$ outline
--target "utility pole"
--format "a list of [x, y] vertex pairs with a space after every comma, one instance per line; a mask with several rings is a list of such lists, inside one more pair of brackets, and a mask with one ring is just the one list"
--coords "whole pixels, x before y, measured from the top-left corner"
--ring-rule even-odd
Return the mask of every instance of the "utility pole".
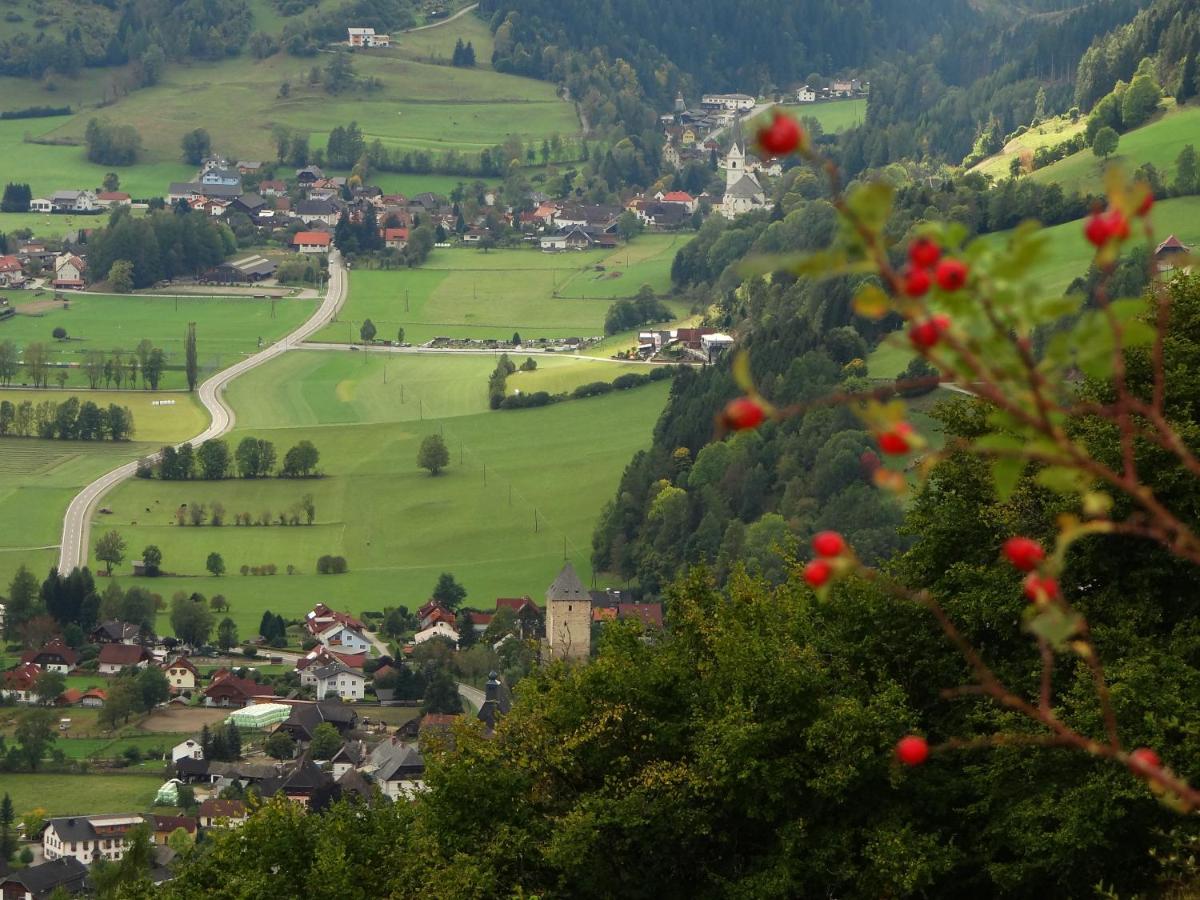
[[534, 507], [534, 519], [535, 533], [538, 533], [539, 529], [538, 522], [537, 511]]
[[409, 290], [407, 287], [405, 290], [405, 311], [408, 312], [409, 310]]
[[401, 384], [401, 400], [402, 406], [405, 402], [405, 388], [403, 384]]

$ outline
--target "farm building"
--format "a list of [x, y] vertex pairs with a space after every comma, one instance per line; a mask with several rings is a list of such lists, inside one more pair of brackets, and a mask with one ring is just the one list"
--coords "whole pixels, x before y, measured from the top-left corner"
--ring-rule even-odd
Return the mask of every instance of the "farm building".
[[252, 255], [239, 260], [227, 261], [205, 272], [201, 279], [202, 283], [226, 284], [241, 283], [255, 283], [273, 277], [277, 269], [276, 263], [260, 255]]

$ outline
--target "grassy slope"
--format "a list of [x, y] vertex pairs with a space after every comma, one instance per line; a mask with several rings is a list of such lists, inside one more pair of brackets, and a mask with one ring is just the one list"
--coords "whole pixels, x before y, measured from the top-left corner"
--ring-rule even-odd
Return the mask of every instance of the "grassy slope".
[[494, 43], [490, 29], [484, 21], [473, 14], [468, 14], [442, 26], [414, 32], [393, 35], [396, 52], [400, 55], [417, 61], [447, 64], [452, 56], [456, 41], [470, 42], [475, 52], [477, 68], [490, 69]]
[[1069, 139], [1086, 128], [1086, 117], [1081, 116], [1074, 122], [1064, 116], [1059, 116], [1047, 120], [1040, 125], [1009, 141], [1000, 152], [983, 160], [974, 166], [971, 171], [989, 175], [999, 180], [1009, 176], [1009, 168], [1011, 159], [1026, 151], [1033, 152], [1039, 147], [1059, 144]]
[[[13, 340], [19, 347], [37, 340], [48, 344], [54, 362], [80, 363], [89, 350], [110, 352], [118, 347], [130, 352], [145, 337], [168, 355], [168, 365], [182, 366], [187, 323], [196, 322], [198, 356], [201, 367], [208, 371], [224, 367], [257, 349], [259, 337], [268, 343], [289, 332], [313, 313], [317, 300], [282, 300], [275, 302], [247, 298], [120, 296], [82, 294], [69, 295], [66, 309], [60, 303], [44, 309], [36, 307], [49, 298], [25, 292], [10, 295], [19, 310], [35, 311], [0, 321], [0, 340]], [[185, 387], [181, 371], [167, 373], [162, 384], [167, 388]], [[70, 385], [86, 387], [87, 381], [81, 371], [72, 369]], [[53, 329], [60, 326], [67, 330], [70, 340], [59, 342], [52, 338]]]
[[861, 123], [865, 119], [867, 102], [865, 99], [847, 99], [822, 103], [802, 104], [792, 108], [797, 116], [817, 118], [826, 133], [836, 133]]
[[393, 339], [402, 325], [408, 341], [418, 344], [438, 335], [484, 338], [509, 338], [515, 330], [524, 338], [601, 335], [604, 318], [613, 298], [634, 295], [644, 283], [661, 292], [669, 288], [669, 270], [675, 251], [687, 239], [686, 235], [642, 235], [630, 245], [607, 254], [602, 251], [548, 255], [531, 250], [435, 250], [424, 267], [415, 270], [353, 271], [350, 298], [338, 321], [319, 332], [318, 340], [355, 341], [363, 318], [371, 318], [381, 339]]
[[[341, 596], [355, 610], [394, 604], [420, 605], [441, 571], [453, 571], [477, 603], [490, 604], [493, 597], [526, 593], [539, 596], [562, 563], [564, 546], [586, 581], [591, 529], [630, 455], [646, 445], [666, 395], [666, 383], [615, 395], [518, 412], [483, 412], [489, 359], [431, 358], [388, 360], [388, 385], [382, 383], [383, 360], [367, 354], [291, 354], [235, 382], [229, 392], [240, 419], [233, 441], [248, 433], [270, 437], [282, 451], [301, 438], [311, 439], [321, 451], [322, 479], [304, 482], [126, 483], [109, 498], [114, 522], [132, 546], [158, 543], [171, 570], [199, 574], [209, 551], [222, 552], [231, 575], [161, 579], [153, 588], [168, 596], [178, 589], [225, 594], [242, 633], [255, 631], [264, 608], [294, 615], [318, 600]], [[222, 501], [230, 511], [285, 508], [307, 491], [315, 496], [318, 523], [312, 527], [177, 528], [169, 513], [180, 503]], [[448, 471], [435, 479], [415, 467], [416, 448], [425, 435], [443, 430], [453, 458]], [[345, 554], [351, 573], [339, 577], [311, 575], [317, 555]], [[296, 565], [304, 575], [238, 576], [240, 565]], [[384, 415], [391, 421], [351, 425]], [[590, 380], [593, 372], [580, 369], [581, 380]], [[154, 508], [152, 525], [142, 511]]]

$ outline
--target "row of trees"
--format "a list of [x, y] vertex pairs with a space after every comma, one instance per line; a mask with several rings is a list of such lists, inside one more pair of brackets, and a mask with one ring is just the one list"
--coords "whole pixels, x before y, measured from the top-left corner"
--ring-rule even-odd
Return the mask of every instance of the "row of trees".
[[26, 183], [10, 183], [5, 186], [2, 198], [0, 198], [0, 212], [28, 212], [32, 196], [30, 185]]
[[[163, 446], [156, 467], [144, 463], [139, 472], [140, 477], [152, 477], [155, 473], [161, 480], [220, 480], [236, 476], [248, 479], [269, 477], [276, 470], [277, 454], [274, 443], [269, 440], [245, 437], [231, 454], [227, 441], [219, 438], [206, 441], [196, 448], [188, 442], [178, 447]], [[282, 478], [306, 478], [319, 476], [318, 465], [321, 453], [309, 440], [301, 440], [287, 451], [277, 475]]]
[[[102, 351], [88, 351], [81, 367], [93, 389], [103, 380], [107, 383], [116, 383], [119, 388], [127, 377], [131, 387], [140, 373], [143, 388], [157, 390], [167, 366], [166, 356], [161, 349], [153, 347], [144, 339], [135, 353], [126, 362], [122, 351], [114, 351], [111, 357], [106, 358]], [[0, 341], [0, 385], [8, 385], [19, 375], [22, 365], [34, 387], [47, 387], [53, 369], [57, 371], [59, 382], [66, 384], [67, 369], [52, 362], [50, 350], [43, 342], [30, 342], [20, 351], [12, 340]]]
[[89, 239], [89, 277], [94, 281], [110, 279], [113, 266], [123, 260], [131, 265], [117, 267], [131, 288], [145, 288], [161, 280], [184, 275], [196, 276], [214, 267], [238, 249], [237, 239], [228, 226], [189, 209], [185, 205], [166, 210], [157, 210], [142, 218], [133, 218], [126, 207], [118, 207], [111, 215], [107, 227], [99, 229]]
[[133, 415], [127, 407], [110, 404], [106, 407], [101, 407], [89, 400], [81, 401], [73, 396], [64, 401], [45, 400], [36, 404], [28, 400], [15, 404], [8, 400], [0, 400], [0, 436], [35, 437], [46, 439], [95, 441], [126, 441], [131, 439], [134, 432]]

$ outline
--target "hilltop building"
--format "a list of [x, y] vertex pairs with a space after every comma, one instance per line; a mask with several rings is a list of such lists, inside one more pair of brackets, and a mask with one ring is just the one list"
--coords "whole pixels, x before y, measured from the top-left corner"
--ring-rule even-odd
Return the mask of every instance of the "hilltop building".
[[546, 633], [551, 657], [558, 659], [588, 659], [590, 655], [591, 629], [591, 598], [575, 571], [571, 563], [567, 562], [546, 592]]

